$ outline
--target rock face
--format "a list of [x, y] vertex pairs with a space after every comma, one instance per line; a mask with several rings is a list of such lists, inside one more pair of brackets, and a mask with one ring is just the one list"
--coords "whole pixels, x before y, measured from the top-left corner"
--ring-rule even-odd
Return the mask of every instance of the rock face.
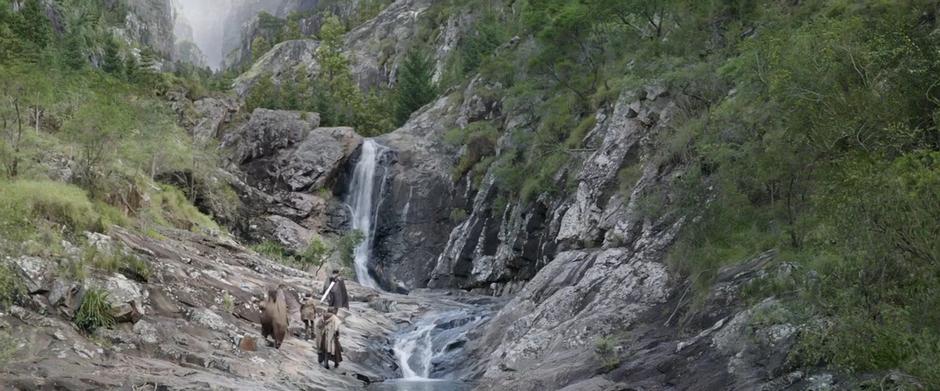
[[124, 26], [120, 31], [128, 41], [136, 43], [143, 47], [148, 47], [154, 50], [164, 58], [172, 58], [175, 47], [174, 29], [175, 25], [175, 11], [171, 0], [126, 0], [129, 11], [126, 16]]
[[320, 46], [318, 41], [306, 39], [281, 42], [255, 62], [250, 69], [235, 80], [233, 86], [236, 93], [241, 96], [245, 96], [250, 92], [250, 88], [258, 81], [260, 77], [269, 76], [279, 84], [284, 80], [291, 79], [299, 72], [305, 75], [316, 75], [319, 71], [319, 65], [315, 59], [316, 49]]
[[235, 231], [242, 236], [259, 241], [274, 240], [288, 248], [302, 251], [318, 231], [340, 231], [345, 225], [344, 208], [330, 195], [349, 158], [363, 141], [351, 128], [319, 128], [319, 115], [310, 113], [256, 109], [248, 122], [223, 138], [223, 146], [231, 151], [231, 157], [236, 174], [229, 177], [229, 181], [238, 191], [246, 207], [241, 216], [241, 224]]
[[457, 114], [452, 101], [454, 97], [443, 97], [428, 106], [397, 131], [378, 137], [375, 141], [394, 150], [396, 154], [395, 162], [390, 166], [382, 202], [379, 206], [373, 253], [376, 260], [380, 282], [389, 287], [398, 286], [413, 288], [426, 286], [435, 259], [440, 252], [453, 225], [449, 216], [453, 206], [453, 185], [450, 172], [455, 148], [442, 142], [443, 133], [449, 129]]
[[344, 47], [348, 56], [352, 73], [358, 80], [360, 87], [365, 89], [375, 86], [390, 86], [395, 84], [395, 75], [397, 68], [411, 44], [417, 31], [418, 17], [433, 3], [428, 0], [396, 0], [371, 20], [355, 28], [346, 34]]
[[191, 131], [197, 143], [201, 145], [208, 145], [220, 137], [223, 126], [233, 121], [234, 114], [238, 112], [239, 108], [237, 103], [230, 99], [207, 97], [194, 102], [194, 109], [196, 120], [191, 126]]
[[[360, 87], [365, 90], [375, 87], [390, 87], [394, 85], [397, 69], [415, 37], [419, 16], [433, 3], [428, 0], [397, 0], [384, 9], [374, 18], [354, 28], [346, 34], [343, 45], [345, 54], [349, 60], [351, 73], [355, 76]], [[250, 69], [239, 77], [234, 84], [235, 91], [241, 96], [246, 96], [261, 75], [270, 74], [276, 85], [292, 77], [298, 72], [315, 78], [320, 69], [315, 57], [318, 41], [311, 39], [281, 42], [252, 65]], [[345, 14], [354, 15], [362, 4], [357, 1], [348, 1], [341, 4], [339, 9], [331, 9], [341, 15]], [[319, 29], [320, 19], [318, 15], [305, 20], [306, 25], [311, 34]], [[250, 53], [250, 40], [243, 40], [241, 47], [232, 53]], [[245, 59], [237, 60], [233, 58], [227, 66], [233, 66], [237, 63], [245, 63]]]

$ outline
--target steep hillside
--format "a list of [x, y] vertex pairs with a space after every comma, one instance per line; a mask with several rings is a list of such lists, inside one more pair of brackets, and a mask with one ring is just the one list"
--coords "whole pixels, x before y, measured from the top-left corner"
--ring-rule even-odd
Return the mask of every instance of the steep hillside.
[[[61, 383], [67, 388], [126, 387], [293, 389], [676, 390], [934, 389], [940, 387], [937, 290], [940, 285], [940, 133], [937, 128], [938, 4], [934, 1], [660, 1], [469, 0], [253, 1], [226, 3], [225, 72], [203, 71], [196, 50], [183, 57], [178, 44], [187, 27], [176, 23], [171, 2], [0, 2], [0, 81], [3, 85], [0, 197], [0, 360], [9, 360], [2, 384], [31, 390]], [[332, 373], [311, 364], [312, 348], [296, 331], [279, 352], [261, 342], [255, 303], [269, 285], [284, 284], [292, 297], [319, 291], [327, 270], [340, 270], [350, 281], [353, 305], [343, 316], [348, 362]]]

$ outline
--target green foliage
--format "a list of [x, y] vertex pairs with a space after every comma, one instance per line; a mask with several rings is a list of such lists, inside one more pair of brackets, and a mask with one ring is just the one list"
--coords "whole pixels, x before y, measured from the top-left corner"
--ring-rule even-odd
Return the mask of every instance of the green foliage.
[[320, 238], [313, 238], [304, 250], [298, 253], [284, 247], [277, 242], [267, 241], [251, 246], [252, 249], [260, 254], [267, 256], [281, 263], [305, 269], [311, 266], [321, 267], [323, 264], [327, 255], [332, 251]]
[[109, 223], [96, 211], [96, 207], [88, 198], [86, 193], [77, 187], [55, 182], [18, 180], [11, 182], [0, 181], [0, 232], [7, 240], [19, 242], [37, 238], [41, 227], [51, 225], [72, 234], [84, 231], [102, 231]]
[[615, 341], [610, 337], [603, 337], [597, 339], [595, 342], [594, 351], [597, 358], [600, 362], [602, 366], [601, 371], [605, 373], [617, 368], [620, 364], [620, 359], [615, 347]]
[[463, 129], [455, 128], [445, 134], [445, 141], [454, 145], [465, 145], [464, 150], [453, 170], [452, 176], [455, 182], [462, 178], [469, 173], [472, 177], [474, 185], [479, 185], [482, 178], [495, 156], [495, 148], [500, 132], [489, 122], [481, 121], [472, 123]]
[[219, 226], [212, 219], [205, 215], [192, 205], [181, 190], [169, 185], [159, 185], [160, 191], [150, 194], [150, 203], [142, 211], [144, 216], [147, 216], [149, 221], [165, 226], [171, 226], [176, 228], [194, 231], [205, 231], [216, 232], [220, 230]]
[[265, 54], [270, 51], [273, 46], [264, 36], [258, 36], [252, 40], [250, 47], [252, 52], [252, 61], [257, 61]]
[[362, 243], [366, 236], [360, 230], [351, 230], [342, 236], [339, 241], [337, 247], [340, 253], [340, 258], [347, 267], [351, 267], [354, 261], [355, 255], [355, 249]]
[[436, 89], [432, 82], [433, 70], [433, 62], [427, 54], [415, 46], [406, 55], [398, 71], [397, 90], [395, 113], [396, 123], [400, 125], [404, 124], [413, 112], [431, 101], [436, 95]]
[[225, 291], [222, 297], [222, 307], [225, 311], [229, 313], [233, 313], [235, 308], [235, 298], [227, 291]]
[[102, 70], [106, 72], [120, 77], [125, 74], [125, 62], [123, 58], [121, 58], [120, 47], [116, 39], [110, 39], [105, 41], [105, 51], [103, 61]]
[[275, 259], [282, 262], [286, 260], [290, 257], [290, 251], [276, 242], [268, 240], [250, 246], [251, 249], [258, 253]]
[[458, 224], [464, 221], [468, 217], [467, 210], [460, 208], [456, 208], [451, 211], [450, 216], [451, 223]]
[[302, 265], [307, 266], [315, 266], [319, 267], [323, 265], [325, 258], [329, 253], [330, 249], [323, 241], [318, 238], [313, 238], [298, 258], [298, 262]]
[[26, 294], [25, 289], [22, 285], [21, 277], [17, 275], [12, 265], [5, 263], [0, 263], [0, 308], [7, 308]]
[[108, 301], [108, 292], [102, 289], [96, 288], [92, 288], [87, 290], [83, 296], [81, 304], [76, 313], [73, 321], [79, 329], [89, 334], [100, 328], [109, 328], [114, 326], [115, 322], [114, 318], [111, 312], [111, 305]]
[[497, 15], [491, 12], [487, 12], [476, 24], [469, 34], [462, 36], [458, 46], [458, 51], [463, 74], [471, 74], [478, 69], [486, 57], [491, 55], [498, 46], [509, 40], [509, 31], [506, 29], [504, 21], [500, 19]]
[[8, 335], [6, 331], [0, 331], [0, 364], [4, 364], [8, 362], [12, 358], [19, 349], [18, 344], [18, 340], [12, 336]]
[[376, 136], [396, 129], [393, 119], [395, 97], [388, 90], [380, 89], [365, 93], [360, 90], [349, 69], [349, 63], [342, 51], [344, 28], [340, 19], [334, 15], [326, 16], [320, 32], [321, 43], [315, 55], [321, 68], [316, 78], [310, 78], [303, 70], [297, 70], [295, 74], [282, 77], [279, 83], [275, 83], [270, 74], [260, 75], [246, 97], [246, 105], [249, 111], [259, 107], [314, 112], [319, 112], [323, 126], [354, 126], [358, 133], [367, 136]]
[[118, 272], [134, 280], [141, 282], [147, 282], [151, 275], [151, 270], [148, 262], [136, 256], [119, 251], [108, 253], [103, 253], [93, 246], [85, 247], [81, 261], [76, 264], [70, 264], [67, 266], [66, 273], [79, 280], [84, 279], [84, 270], [80, 270], [75, 268], [82, 268], [86, 265], [90, 266], [98, 270], [110, 273]]

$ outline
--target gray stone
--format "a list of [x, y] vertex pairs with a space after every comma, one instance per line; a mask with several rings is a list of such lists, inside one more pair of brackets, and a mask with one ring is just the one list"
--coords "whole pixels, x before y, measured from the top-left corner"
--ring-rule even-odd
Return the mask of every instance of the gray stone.
[[214, 312], [208, 309], [194, 309], [189, 313], [190, 320], [196, 323], [212, 330], [224, 332], [229, 330], [231, 327], [223, 318]]
[[346, 159], [361, 143], [361, 137], [356, 134], [352, 128], [318, 128], [311, 131], [304, 140], [291, 149], [284, 152], [278, 159], [278, 177], [293, 191], [321, 189], [337, 175]]
[[234, 147], [234, 160], [239, 163], [243, 163], [249, 160], [271, 155], [280, 150], [291, 146], [301, 141], [320, 124], [319, 114], [293, 111], [273, 110], [258, 108], [253, 112], [249, 121], [238, 131], [225, 137], [222, 145]]
[[23, 280], [25, 287], [30, 294], [44, 293], [53, 288], [53, 283], [55, 280], [56, 267], [54, 262], [40, 258], [28, 256], [23, 256], [13, 260], [12, 265], [17, 269]]

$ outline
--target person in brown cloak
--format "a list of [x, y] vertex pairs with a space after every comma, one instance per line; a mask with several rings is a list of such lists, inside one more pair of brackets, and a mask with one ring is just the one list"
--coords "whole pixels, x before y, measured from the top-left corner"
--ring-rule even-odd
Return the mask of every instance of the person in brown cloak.
[[301, 305], [301, 319], [304, 324], [305, 337], [307, 340], [316, 339], [315, 322], [317, 315], [316, 300], [310, 293], [306, 293], [303, 303]]
[[337, 314], [337, 308], [331, 307], [323, 316], [318, 329], [319, 336], [316, 344], [318, 351], [318, 362], [327, 369], [330, 369], [329, 360], [334, 362], [334, 368], [338, 367], [339, 363], [343, 361], [342, 356], [342, 348], [340, 344], [339, 337], [341, 322]]

